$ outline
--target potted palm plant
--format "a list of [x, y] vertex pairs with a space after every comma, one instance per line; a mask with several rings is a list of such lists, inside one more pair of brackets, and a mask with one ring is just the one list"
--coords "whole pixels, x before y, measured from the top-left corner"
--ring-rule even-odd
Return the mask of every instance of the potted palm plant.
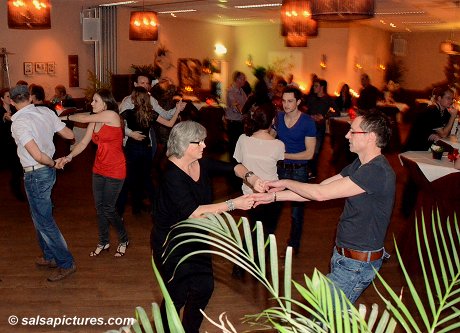
[[[287, 248], [282, 277], [279, 273], [277, 243], [274, 235], [270, 235], [265, 243], [262, 222], [257, 222], [254, 234], [250, 229], [247, 219], [243, 217], [237, 224], [229, 214], [209, 214], [202, 218], [189, 219], [176, 225], [175, 228], [196, 228], [196, 232], [192, 231], [177, 236], [179, 241], [171, 251], [189, 241], [202, 242], [213, 246], [207, 252], [223, 257], [240, 266], [262, 283], [270, 293], [276, 304], [258, 314], [246, 315], [245, 321], [280, 332], [357, 332], [390, 333], [395, 331], [398, 324], [407, 332], [458, 332], [460, 328], [460, 312], [457, 307], [460, 302], [460, 229], [456, 218], [452, 221], [441, 221], [440, 216], [433, 213], [430, 227], [434, 240], [434, 245], [430, 246], [426, 224], [422, 215], [421, 231], [416, 220], [416, 238], [426, 296], [426, 300], [415, 287], [411, 277], [407, 272], [397, 246], [396, 254], [405, 278], [415, 309], [409, 309], [400, 293], [393, 291], [380, 274], [376, 274], [383, 285], [384, 291], [377, 291], [387, 307], [381, 312], [375, 303], [368, 315], [365, 306], [361, 305], [357, 309], [348, 301], [341, 291], [335, 290], [326, 276], [315, 270], [311, 278], [304, 275], [303, 283], [291, 281], [292, 249]], [[152, 260], [152, 265], [167, 304], [167, 319], [171, 332], [184, 332], [163, 281]], [[144, 309], [137, 307], [136, 312], [137, 322], [131, 327], [127, 327], [125, 332], [153, 332], [152, 324]], [[227, 333], [236, 333], [235, 329], [222, 315], [218, 322], [212, 321], [219, 331]], [[155, 332], [164, 332], [158, 306], [155, 302], [152, 307]], [[303, 300], [292, 297], [292, 285]], [[265, 263], [266, 245], [268, 249], [268, 267]], [[181, 260], [180, 264], [196, 253], [191, 253]], [[284, 280], [283, 291], [280, 287], [280, 280]], [[252, 236], [257, 239], [253, 248]], [[421, 322], [415, 319], [421, 317]]]

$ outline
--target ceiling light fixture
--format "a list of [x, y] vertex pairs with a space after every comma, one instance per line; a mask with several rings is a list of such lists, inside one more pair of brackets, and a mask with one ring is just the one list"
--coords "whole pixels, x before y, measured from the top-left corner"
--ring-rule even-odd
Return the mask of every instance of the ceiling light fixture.
[[424, 11], [401, 11], [399, 12], [375, 12], [375, 15], [422, 15], [427, 13]]
[[188, 9], [184, 10], [180, 10], [164, 11], [158, 12], [158, 14], [173, 14], [182, 13], [195, 12], [198, 10], [194, 9]]
[[138, 2], [136, 1], [119, 1], [121, 2], [117, 2], [101, 4], [100, 3], [99, 7], [104, 7], [115, 6], [119, 6], [129, 4], [133, 4]]
[[367, 19], [374, 17], [375, 0], [357, 0], [353, 1], [347, 0], [311, 0], [311, 8], [312, 18], [321, 21], [343, 21]]
[[8, 22], [8, 27], [11, 29], [29, 29], [33, 30], [38, 29], [51, 29], [50, 6], [50, 0], [24, 0], [20, 1], [8, 0], [8, 8], [7, 12]]
[[289, 47], [306, 47], [307, 43], [308, 37], [314, 37], [318, 35], [318, 26], [316, 21], [311, 18], [310, 1], [306, 0], [284, 0], [281, 9], [281, 34], [285, 39], [285, 45]]
[[440, 47], [440, 52], [443, 53], [450, 55], [460, 55], [460, 45], [451, 40], [447, 40], [443, 42], [441, 42]]
[[153, 11], [144, 11], [144, 0], [142, 6], [142, 11], [137, 11], [131, 12], [130, 24], [129, 29], [129, 39], [139, 41], [158, 41], [158, 22], [157, 13]]
[[258, 4], [244, 5], [234, 6], [234, 8], [242, 9], [255, 8], [273, 7], [278, 7], [282, 6], [282, 3], [271, 3], [269, 4]]

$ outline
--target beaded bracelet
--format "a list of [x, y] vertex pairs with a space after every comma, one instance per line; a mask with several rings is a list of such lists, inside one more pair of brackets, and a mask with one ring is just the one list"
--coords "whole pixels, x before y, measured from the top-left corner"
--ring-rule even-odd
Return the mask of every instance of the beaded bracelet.
[[277, 200], [277, 196], [276, 192], [273, 192], [273, 202], [276, 202]]
[[233, 211], [235, 208], [233, 200], [229, 199], [230, 200], [225, 201], [226, 205], [227, 205], [228, 211]]

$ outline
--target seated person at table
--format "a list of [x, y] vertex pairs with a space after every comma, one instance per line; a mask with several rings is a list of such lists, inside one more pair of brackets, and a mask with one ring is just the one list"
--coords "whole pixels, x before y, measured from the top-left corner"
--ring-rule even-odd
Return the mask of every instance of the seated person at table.
[[453, 106], [453, 100], [454, 92], [447, 86], [435, 88], [433, 93], [434, 103], [429, 106], [417, 116], [410, 131], [406, 145], [406, 150], [428, 150], [433, 142], [434, 142], [449, 135], [452, 129], [454, 121], [457, 115], [457, 111]]
[[64, 85], [57, 85], [55, 88], [55, 94], [52, 99], [51, 103], [54, 109], [58, 111], [62, 111], [63, 108], [70, 107], [75, 107], [75, 103], [72, 97], [68, 93], [67, 95], [66, 89]]
[[357, 104], [358, 108], [364, 110], [368, 110], [376, 108], [377, 101], [383, 98], [382, 92], [377, 88], [371, 84], [368, 74], [365, 73], [361, 75], [361, 81], [362, 87], [360, 91], [360, 96], [358, 97]]
[[344, 83], [341, 88], [340, 91], [340, 95], [335, 98], [334, 103], [334, 108], [337, 113], [338, 113], [337, 116], [340, 116], [342, 112], [343, 113], [348, 113], [349, 109], [353, 106], [352, 100], [352, 96], [350, 92], [350, 89], [348, 84]]

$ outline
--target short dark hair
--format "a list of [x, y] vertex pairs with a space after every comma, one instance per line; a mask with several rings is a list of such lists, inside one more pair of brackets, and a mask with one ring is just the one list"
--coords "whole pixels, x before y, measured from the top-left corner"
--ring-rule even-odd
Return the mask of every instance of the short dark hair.
[[106, 104], [107, 110], [111, 110], [117, 112], [118, 112], [118, 105], [112, 94], [112, 92], [108, 89], [104, 88], [100, 88], [102, 89], [97, 90], [95, 94], [97, 94], [101, 97], [102, 101]]
[[292, 86], [288, 86], [283, 90], [283, 94], [289, 93], [293, 93], [296, 100], [300, 100], [301, 99], [303, 94], [302, 93], [298, 88]]
[[132, 78], [132, 82], [134, 83], [138, 83], [139, 76], [140, 77], [147, 77], [150, 83], [151, 81], [151, 75], [148, 73], [144, 73], [140, 72], [142, 73], [137, 73], [133, 74]]
[[4, 98], [5, 94], [11, 90], [8, 88], [3, 88], [1, 89], [0, 90], [0, 97], [3, 98]]
[[232, 78], [234, 83], [240, 76], [244, 75], [245, 74], [239, 71], [236, 71], [234, 72]]
[[363, 131], [376, 133], [375, 134], [377, 138], [376, 143], [377, 147], [382, 148], [386, 147], [390, 140], [392, 132], [391, 127], [391, 123], [388, 117], [380, 111], [376, 110], [365, 112], [359, 116], [363, 117], [360, 126]]
[[35, 95], [36, 99], [41, 101], [45, 100], [45, 93], [44, 88], [40, 85], [33, 84], [29, 86], [30, 94], [31, 95]]
[[442, 85], [444, 86], [439, 86], [435, 88], [434, 88], [432, 93], [435, 98], [441, 97], [441, 98], [445, 96], [445, 94], [449, 92], [453, 94], [454, 94], [454, 92], [452, 88], [447, 85]]
[[25, 85], [16, 85], [15, 87], [11, 88], [10, 93], [10, 98], [16, 103], [25, 102], [29, 100], [30, 98], [30, 94], [27, 86]]

